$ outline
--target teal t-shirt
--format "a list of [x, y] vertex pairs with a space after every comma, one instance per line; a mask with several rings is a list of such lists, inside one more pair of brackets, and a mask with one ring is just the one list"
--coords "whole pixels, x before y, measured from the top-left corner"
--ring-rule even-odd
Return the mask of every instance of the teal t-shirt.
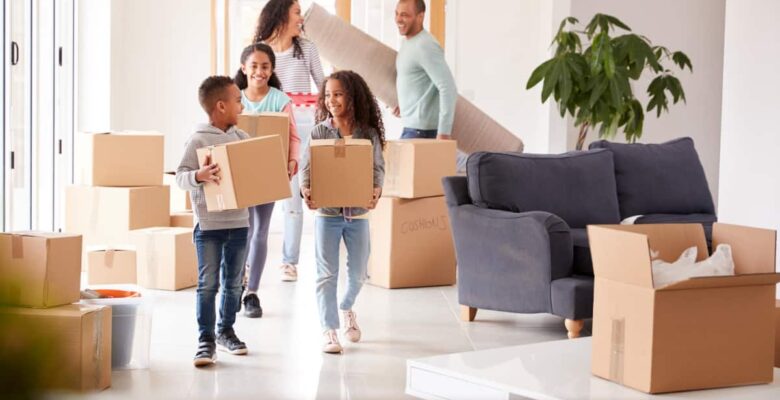
[[241, 92], [241, 101], [244, 106], [244, 113], [250, 114], [264, 112], [282, 112], [284, 109], [291, 101], [290, 97], [280, 90], [273, 87], [270, 87], [268, 94], [261, 101], [257, 102], [250, 101], [246, 96], [243, 90]]

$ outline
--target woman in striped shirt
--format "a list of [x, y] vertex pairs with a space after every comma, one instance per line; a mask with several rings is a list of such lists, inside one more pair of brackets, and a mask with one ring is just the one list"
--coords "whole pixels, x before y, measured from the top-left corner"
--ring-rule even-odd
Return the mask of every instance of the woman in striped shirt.
[[[300, 5], [297, 0], [270, 0], [261, 12], [253, 42], [261, 42], [270, 45], [276, 55], [275, 73], [281, 81], [283, 91], [289, 93], [312, 93], [312, 78], [316, 87], [319, 88], [325, 78], [317, 49], [314, 43], [301, 37], [303, 29], [303, 19]], [[297, 281], [297, 265], [299, 261], [300, 245], [303, 221], [303, 211], [299, 188], [299, 178], [296, 174], [290, 183], [293, 197], [283, 202], [285, 221], [285, 233], [283, 246], [282, 273], [282, 281]], [[301, 129], [305, 124], [297, 124], [302, 148], [306, 147], [311, 136], [310, 129]]]

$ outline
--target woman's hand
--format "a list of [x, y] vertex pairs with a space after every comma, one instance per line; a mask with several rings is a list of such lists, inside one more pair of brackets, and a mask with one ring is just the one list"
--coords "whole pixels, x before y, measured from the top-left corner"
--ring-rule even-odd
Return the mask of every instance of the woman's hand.
[[382, 188], [380, 187], [376, 187], [373, 189], [373, 193], [372, 198], [369, 204], [368, 209], [371, 210], [375, 208], [377, 204], [382, 192]]
[[306, 187], [301, 187], [301, 193], [304, 201], [308, 207], [312, 210], [316, 210], [317, 208], [315, 203], [311, 198], [311, 189]]
[[289, 159], [287, 168], [288, 176], [288, 180], [291, 180], [293, 176], [297, 173], [298, 163], [296, 160], [290, 160]]
[[204, 166], [199, 169], [196, 174], [196, 181], [200, 183], [206, 183], [211, 182], [219, 185], [220, 179], [221, 179], [219, 175], [220, 169], [218, 164], [212, 164], [210, 155], [207, 155], [204, 162]]

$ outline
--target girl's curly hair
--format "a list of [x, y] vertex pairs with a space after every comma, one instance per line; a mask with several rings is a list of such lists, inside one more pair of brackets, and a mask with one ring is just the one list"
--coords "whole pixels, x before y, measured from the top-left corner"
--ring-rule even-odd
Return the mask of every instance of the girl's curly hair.
[[[273, 37], [280, 32], [289, 22], [289, 13], [290, 9], [297, 0], [270, 0], [263, 8], [259, 17], [253, 43], [261, 42], [265, 42]], [[300, 59], [303, 57], [303, 53], [299, 37], [293, 37], [293, 57]]]
[[364, 79], [358, 74], [352, 71], [346, 70], [342, 70], [333, 73], [324, 80], [319, 90], [317, 109], [315, 119], [317, 124], [332, 117], [325, 104], [325, 89], [326, 85], [329, 80], [338, 80], [343, 88], [347, 102], [347, 110], [350, 116], [350, 121], [353, 127], [369, 130], [369, 132], [371, 127], [377, 134], [383, 150], [386, 142], [381, 110], [376, 99]]

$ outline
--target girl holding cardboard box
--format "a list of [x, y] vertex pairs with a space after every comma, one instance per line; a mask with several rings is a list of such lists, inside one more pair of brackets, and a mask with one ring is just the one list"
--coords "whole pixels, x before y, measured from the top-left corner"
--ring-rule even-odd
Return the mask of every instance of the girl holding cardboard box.
[[[301, 173], [301, 191], [308, 208], [318, 210], [315, 222], [315, 252], [317, 268], [317, 298], [324, 339], [323, 352], [339, 354], [342, 350], [336, 330], [340, 328], [338, 310], [342, 311], [345, 324], [343, 334], [350, 342], [359, 342], [361, 335], [352, 306], [366, 279], [370, 244], [367, 212], [374, 208], [381, 194], [384, 177], [384, 161], [382, 151], [385, 145], [383, 121], [377, 102], [363, 78], [351, 71], [339, 71], [327, 77], [320, 91], [316, 119], [318, 123], [312, 131], [312, 140], [349, 138], [370, 140], [373, 148], [373, 196], [367, 208], [343, 207], [318, 208], [316, 202], [311, 199], [310, 162], [305, 161]], [[337, 305], [337, 291], [339, 264], [339, 246], [343, 237], [347, 251], [347, 289], [341, 302]]]
[[[274, 73], [275, 65], [275, 57], [272, 49], [266, 44], [256, 43], [245, 48], [241, 55], [241, 67], [234, 78], [241, 91], [241, 100], [247, 113], [274, 112], [283, 112], [289, 114], [288, 174], [290, 178], [297, 173], [300, 141], [292, 114], [291, 99], [280, 90], [280, 81]], [[247, 257], [247, 292], [243, 300], [246, 316], [252, 318], [262, 317], [262, 310], [257, 292], [267, 256], [269, 227], [274, 204], [273, 202], [249, 208], [249, 249]]]
[[[283, 92], [299, 94], [312, 92], [312, 80], [318, 89], [324, 80], [323, 69], [316, 45], [301, 36], [303, 29], [303, 18], [298, 0], [270, 0], [263, 8], [259, 17], [253, 43], [265, 43], [271, 46], [276, 56], [275, 74], [280, 78]], [[302, 199], [299, 192], [299, 177], [296, 173], [291, 180], [292, 197], [281, 202], [285, 220], [281, 270], [283, 281], [296, 281], [299, 260], [303, 221]], [[309, 142], [311, 125], [307, 118], [297, 124], [302, 148]]]

